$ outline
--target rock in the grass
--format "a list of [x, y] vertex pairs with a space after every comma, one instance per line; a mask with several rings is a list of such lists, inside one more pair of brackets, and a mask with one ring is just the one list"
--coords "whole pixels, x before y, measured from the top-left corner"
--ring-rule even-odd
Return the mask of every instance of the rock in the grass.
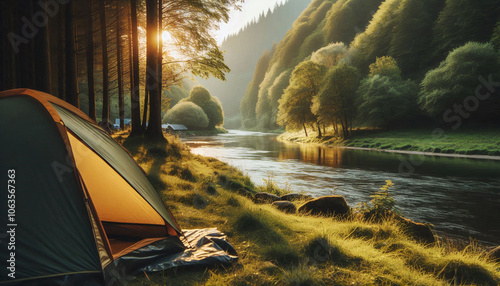
[[243, 188], [241, 188], [236, 191], [239, 195], [240, 195], [244, 196], [248, 198], [252, 198], [253, 197], [253, 193], [247, 189]]
[[307, 202], [300, 207], [297, 211], [304, 213], [309, 213], [313, 215], [324, 215], [333, 216], [338, 215], [342, 216], [350, 213], [350, 208], [347, 203], [344, 197], [340, 196], [325, 196]]
[[287, 194], [280, 197], [281, 200], [283, 201], [287, 201], [304, 200], [309, 200], [313, 199], [313, 197], [309, 195], [299, 194], [294, 193], [290, 194]]
[[397, 219], [401, 224], [408, 234], [418, 241], [423, 242], [421, 243], [431, 244], [436, 242], [436, 239], [430, 225], [421, 223], [414, 222], [409, 219], [404, 218], [402, 217], [398, 217]]
[[288, 201], [276, 201], [272, 203], [272, 206], [277, 208], [279, 210], [286, 213], [296, 213], [297, 209], [295, 205], [292, 202]]
[[260, 193], [256, 193], [252, 200], [256, 203], [270, 203], [281, 200], [279, 199], [281, 198], [277, 196], [272, 194], [263, 192], [258, 192]]
[[492, 250], [491, 250], [489, 254], [492, 259], [497, 262], [500, 262], [500, 246], [498, 247], [497, 247]]

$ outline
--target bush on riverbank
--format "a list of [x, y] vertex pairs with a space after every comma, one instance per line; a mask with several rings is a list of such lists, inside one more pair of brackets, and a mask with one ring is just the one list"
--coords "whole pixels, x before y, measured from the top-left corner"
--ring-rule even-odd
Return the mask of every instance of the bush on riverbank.
[[[384, 220], [379, 223], [366, 222], [357, 218], [343, 219], [285, 214], [268, 205], [256, 205], [246, 198], [237, 194], [237, 188], [246, 188], [251, 194], [257, 191], [252, 182], [238, 170], [218, 160], [194, 155], [175, 137], [167, 135], [168, 145], [149, 145], [137, 139], [123, 141], [127, 134], [116, 134], [144, 169], [159, 191], [183, 229], [216, 227], [226, 233], [241, 257], [237, 264], [226, 269], [220, 268], [205, 270], [182, 269], [148, 276], [138, 275], [130, 284], [135, 285], [285, 285], [426, 285], [470, 284], [497, 285], [500, 281], [499, 265], [487, 260], [486, 251], [474, 245], [461, 249], [440, 243], [433, 246], [425, 246], [410, 239], [396, 222]], [[293, 202], [300, 206], [303, 201]]]

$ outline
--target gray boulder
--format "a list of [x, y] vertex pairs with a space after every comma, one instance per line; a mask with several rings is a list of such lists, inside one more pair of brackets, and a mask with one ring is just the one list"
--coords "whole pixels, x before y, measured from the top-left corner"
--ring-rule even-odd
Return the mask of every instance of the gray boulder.
[[272, 206], [277, 208], [279, 210], [286, 213], [295, 213], [297, 212], [297, 208], [296, 207], [292, 202], [288, 201], [276, 201], [272, 203]]
[[254, 203], [262, 204], [266, 203], [270, 203], [281, 200], [279, 199], [281, 198], [277, 196], [269, 193], [263, 192], [258, 192], [260, 193], [256, 193], [253, 198]]
[[349, 214], [351, 210], [346, 201], [344, 197], [340, 196], [325, 196], [307, 202], [302, 205], [298, 210], [299, 212], [304, 213], [309, 213], [313, 215], [340, 216], [343, 216]]
[[309, 195], [299, 194], [294, 193], [290, 194], [287, 194], [280, 197], [281, 200], [283, 201], [287, 201], [304, 200], [309, 200], [313, 199], [313, 197]]

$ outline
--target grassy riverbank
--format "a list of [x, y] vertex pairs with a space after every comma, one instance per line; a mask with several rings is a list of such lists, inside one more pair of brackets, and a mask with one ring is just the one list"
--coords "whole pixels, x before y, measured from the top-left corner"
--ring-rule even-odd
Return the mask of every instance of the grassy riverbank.
[[[229, 240], [239, 253], [240, 259], [236, 265], [227, 268], [201, 269], [182, 269], [148, 276], [140, 275], [132, 280], [130, 285], [447, 285], [455, 283], [462, 285], [480, 284], [485, 285], [497, 285], [500, 281], [500, 264], [489, 261], [485, 250], [473, 245], [463, 248], [440, 242], [433, 246], [424, 246], [410, 239], [395, 222], [370, 223], [355, 219], [340, 219], [284, 214], [268, 205], [255, 205], [247, 198], [237, 194], [237, 190], [244, 187], [253, 192], [260, 191], [249, 178], [236, 169], [215, 159], [193, 155], [176, 137], [168, 136], [169, 144], [146, 144], [139, 138], [125, 140], [126, 134], [116, 133], [115, 138], [127, 148], [144, 169], [183, 229], [216, 227], [228, 235]], [[209, 185], [216, 189], [216, 194], [207, 191]]]
[[307, 138], [303, 132], [291, 133], [285, 133], [279, 136], [280, 140], [304, 143], [311, 143], [322, 144], [328, 146], [338, 146], [367, 148], [389, 150], [399, 150], [450, 154], [479, 155], [500, 156], [500, 133], [498, 129], [471, 129], [454, 131], [450, 130], [439, 133], [434, 133], [432, 129], [405, 130], [393, 131], [355, 130], [353, 136], [346, 140], [341, 139], [328, 135], [318, 138], [316, 133], [311, 132]]

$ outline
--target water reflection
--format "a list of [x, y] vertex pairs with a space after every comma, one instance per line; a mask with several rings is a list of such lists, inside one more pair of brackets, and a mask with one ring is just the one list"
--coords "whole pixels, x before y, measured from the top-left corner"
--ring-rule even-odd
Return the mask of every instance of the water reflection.
[[336, 194], [345, 196], [349, 204], [353, 205], [370, 200], [370, 195], [380, 187], [386, 179], [391, 179], [396, 185], [393, 193], [403, 214], [415, 220], [434, 224], [438, 230], [466, 238], [471, 236], [490, 243], [500, 244], [500, 227], [497, 222], [500, 217], [500, 162], [459, 159], [455, 158], [425, 157], [422, 165], [416, 167], [413, 174], [403, 174], [398, 172], [401, 162], [412, 159], [407, 155], [391, 153], [362, 151], [279, 142], [275, 140], [276, 135], [254, 132], [232, 131], [228, 134], [209, 137], [192, 137], [183, 139], [194, 153], [217, 158], [239, 168], [249, 175], [254, 182], [260, 184], [272, 174], [274, 180], [282, 187], [287, 183], [291, 185], [293, 190], [306, 192], [316, 196]]

